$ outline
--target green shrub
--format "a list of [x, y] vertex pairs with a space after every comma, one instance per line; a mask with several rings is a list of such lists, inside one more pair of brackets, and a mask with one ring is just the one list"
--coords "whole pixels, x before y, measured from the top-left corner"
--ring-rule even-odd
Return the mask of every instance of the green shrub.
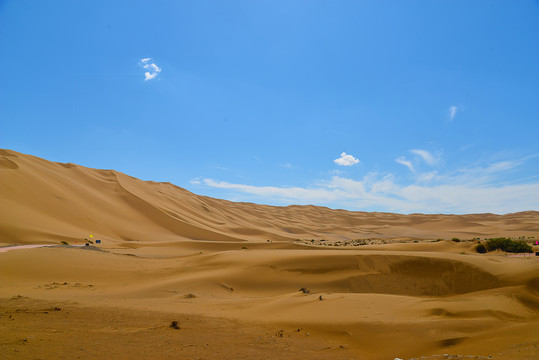
[[509, 238], [499, 237], [501, 238], [493, 238], [487, 239], [486, 243], [481, 243], [476, 246], [476, 251], [479, 253], [483, 253], [497, 250], [501, 250], [505, 252], [516, 253], [529, 253], [533, 252], [532, 247], [523, 240], [513, 240]]
[[457, 243], [461, 241], [459, 238], [453, 237], [452, 240], [453, 242], [457, 242]]
[[70, 245], [65, 241], [61, 241], [61, 244], [64, 245]]
[[487, 251], [487, 249], [485, 245], [481, 243], [477, 245], [476, 246], [475, 248], [476, 252], [481, 253], [486, 253]]
[[517, 253], [529, 253], [533, 252], [532, 247], [523, 240], [519, 240], [515, 241], [511, 239], [502, 237], [500, 238], [492, 238], [487, 240], [486, 245], [488, 251], [493, 251], [499, 249], [506, 252]]
[[502, 249], [507, 248], [508, 245], [511, 240], [507, 238], [493, 238], [487, 239], [486, 243], [486, 247], [488, 251], [494, 251], [498, 249]]
[[508, 248], [504, 251], [508, 252], [517, 253], [532, 253], [533, 251], [532, 247], [524, 241], [523, 240], [519, 240], [517, 241], [513, 241]]

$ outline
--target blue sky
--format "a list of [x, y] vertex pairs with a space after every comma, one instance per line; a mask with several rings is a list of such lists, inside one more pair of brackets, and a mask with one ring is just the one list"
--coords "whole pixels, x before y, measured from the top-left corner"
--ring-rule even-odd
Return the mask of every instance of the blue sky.
[[168, 181], [201, 195], [274, 205], [311, 204], [351, 210], [436, 213], [510, 212], [539, 209], [539, 2], [531, 1], [48, 1], [0, 0], [0, 146], [60, 162], [71, 162], [90, 167], [114, 169], [145, 180]]

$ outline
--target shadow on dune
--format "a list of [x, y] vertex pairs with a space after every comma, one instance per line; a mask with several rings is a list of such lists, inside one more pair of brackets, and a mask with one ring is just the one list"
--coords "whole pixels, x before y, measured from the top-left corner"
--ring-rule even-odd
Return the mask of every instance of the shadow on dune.
[[[233, 284], [240, 291], [265, 293], [265, 295], [295, 292], [301, 287], [307, 287], [312, 293], [367, 293], [415, 296], [442, 296], [468, 293], [496, 288], [504, 285], [498, 277], [476, 266], [457, 260], [422, 256], [400, 255], [371, 255], [325, 254], [308, 253], [280, 258], [266, 258], [263, 264], [253, 260], [220, 256], [215, 256], [202, 263], [211, 268], [229, 268], [235, 270], [222, 275], [223, 281]], [[256, 277], [251, 275], [257, 273]]]

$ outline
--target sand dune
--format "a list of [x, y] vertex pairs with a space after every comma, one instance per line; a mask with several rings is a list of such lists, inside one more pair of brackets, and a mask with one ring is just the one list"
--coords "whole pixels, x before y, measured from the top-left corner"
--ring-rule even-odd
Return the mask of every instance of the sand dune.
[[462, 215], [427, 215], [419, 214], [403, 215], [383, 213], [352, 212], [312, 206], [275, 207], [243, 203], [235, 203], [196, 195], [169, 183], [145, 182], [112, 170], [95, 170], [72, 164], [53, 163], [42, 159], [8, 150], [0, 151], [0, 193], [3, 205], [0, 222], [0, 242], [11, 244], [43, 242], [76, 241], [95, 233], [108, 242], [117, 244], [130, 241], [176, 241], [180, 239], [226, 241], [286, 241], [298, 239], [322, 239], [335, 240], [404, 238], [409, 239], [465, 238], [501, 236], [539, 236], [539, 213], [535, 212], [502, 215], [486, 214]]
[[[508, 257], [503, 253], [476, 254], [474, 237], [522, 236], [539, 238], [539, 213], [534, 211], [512, 214], [432, 215], [353, 212], [310, 206], [277, 207], [233, 202], [199, 196], [168, 183], [145, 182], [112, 170], [95, 170], [72, 164], [59, 164], [9, 150], [0, 150], [0, 245], [46, 244], [57, 245], [0, 252], [0, 359], [140, 358], [269, 359], [441, 359], [454, 358], [535, 359], [539, 354], [539, 257]], [[104, 243], [94, 246], [60, 246], [61, 241], [79, 245], [91, 234]], [[168, 327], [173, 320], [180, 322], [179, 331]], [[471, 241], [452, 242], [452, 236]]]

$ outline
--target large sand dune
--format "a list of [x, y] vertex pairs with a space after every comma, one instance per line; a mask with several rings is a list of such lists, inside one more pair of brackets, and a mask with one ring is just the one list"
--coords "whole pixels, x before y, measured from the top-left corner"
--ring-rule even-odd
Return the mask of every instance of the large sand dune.
[[[539, 257], [509, 257], [503, 253], [475, 254], [472, 238], [498, 236], [539, 238], [539, 213], [534, 211], [512, 214], [435, 215], [352, 212], [311, 206], [276, 207], [232, 202], [199, 196], [167, 183], [145, 182], [112, 170], [97, 170], [71, 164], [59, 164], [9, 150], [0, 150], [0, 245], [58, 244], [62, 241], [79, 246], [91, 234], [103, 244], [85, 247], [55, 246], [0, 252], [0, 359], [100, 359], [104, 358], [157, 359], [376, 359], [413, 358], [438, 359], [457, 358], [534, 359], [539, 356]], [[173, 320], [179, 321], [179, 331], [168, 327]], [[454, 237], [464, 240], [458, 243], [448, 240]]]

